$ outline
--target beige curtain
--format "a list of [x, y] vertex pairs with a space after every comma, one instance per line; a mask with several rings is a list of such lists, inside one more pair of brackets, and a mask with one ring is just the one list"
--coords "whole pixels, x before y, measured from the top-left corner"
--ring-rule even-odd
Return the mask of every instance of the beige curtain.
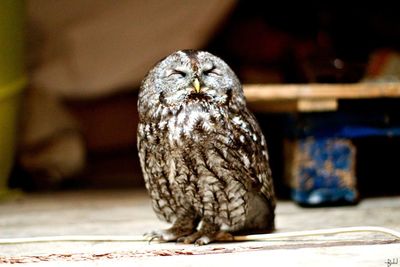
[[116, 1], [108, 0], [28, 0], [28, 16], [30, 25], [31, 55], [31, 70], [32, 84], [36, 87], [51, 91], [56, 95], [70, 97], [94, 97], [111, 93], [121, 89], [138, 87], [141, 80], [150, 67], [160, 59], [175, 50], [190, 48], [202, 48], [236, 4], [234, 0], [217, 1], [213, 0], [120, 0]]

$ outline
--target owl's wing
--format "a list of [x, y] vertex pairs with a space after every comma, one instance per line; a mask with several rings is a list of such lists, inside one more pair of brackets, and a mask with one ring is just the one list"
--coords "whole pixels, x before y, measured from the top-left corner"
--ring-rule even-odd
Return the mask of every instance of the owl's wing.
[[138, 143], [137, 141], [140, 162], [141, 164], [143, 177], [145, 182], [145, 186], [150, 194], [154, 211], [159, 218], [168, 222], [172, 222], [175, 218], [176, 208], [176, 204], [173, 197], [170, 195], [172, 194], [168, 187], [168, 172], [165, 167], [166, 153], [162, 146], [157, 145], [159, 142], [157, 133], [151, 125], [151, 123], [139, 123], [138, 128]]
[[271, 172], [268, 156], [266, 140], [256, 119], [250, 111], [244, 110], [241, 114], [233, 118], [233, 124], [236, 129], [233, 131], [238, 133], [234, 138], [234, 142], [237, 146], [236, 154], [239, 161], [241, 161], [242, 167], [245, 169], [248, 176], [243, 175], [243, 183], [249, 182], [244, 180], [251, 179], [252, 187], [255, 188], [259, 188], [260, 192], [270, 201], [274, 201], [275, 198]]

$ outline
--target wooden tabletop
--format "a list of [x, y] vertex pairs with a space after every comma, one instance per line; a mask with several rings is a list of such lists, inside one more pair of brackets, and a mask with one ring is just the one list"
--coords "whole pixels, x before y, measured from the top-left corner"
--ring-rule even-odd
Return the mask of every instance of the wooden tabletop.
[[363, 83], [341, 84], [317, 84], [276, 84], [272, 85], [260, 84], [244, 84], [244, 90], [247, 101], [252, 110], [263, 112], [290, 112], [333, 111], [337, 109], [339, 99], [346, 99], [400, 98], [400, 83]]

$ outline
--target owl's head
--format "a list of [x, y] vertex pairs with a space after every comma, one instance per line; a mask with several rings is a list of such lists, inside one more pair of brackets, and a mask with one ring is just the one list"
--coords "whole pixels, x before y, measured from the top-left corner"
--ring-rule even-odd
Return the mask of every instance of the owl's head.
[[171, 54], [159, 62], [148, 74], [142, 82], [141, 90], [139, 96], [139, 105], [151, 105], [160, 104], [171, 107], [178, 107], [182, 105], [201, 104], [224, 106], [239, 109], [245, 105], [245, 102], [241, 85], [237, 77], [228, 65], [221, 59], [208, 52], [192, 50], [181, 50]]

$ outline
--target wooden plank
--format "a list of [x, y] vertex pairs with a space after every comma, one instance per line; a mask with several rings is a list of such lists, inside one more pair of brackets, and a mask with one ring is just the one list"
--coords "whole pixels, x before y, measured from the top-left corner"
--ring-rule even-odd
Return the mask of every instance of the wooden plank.
[[249, 107], [250, 107], [252, 111], [259, 112], [294, 112], [298, 111], [298, 106], [297, 104], [298, 100], [290, 99], [283, 99], [279, 100], [262, 100], [248, 101], [249, 103]]
[[302, 112], [317, 111], [332, 111], [337, 110], [338, 106], [338, 103], [336, 99], [301, 99], [297, 101], [297, 110]]
[[244, 91], [248, 102], [279, 100], [289, 100], [305, 98], [308, 99], [321, 99], [325, 98], [336, 99], [351, 99], [370, 98], [393, 97], [400, 97], [400, 83], [356, 83], [352, 84], [276, 84], [272, 85], [258, 84], [244, 84]]
[[343, 84], [277, 84], [272, 85], [260, 84], [244, 84], [244, 91], [247, 101], [252, 110], [260, 112], [304, 112], [327, 111], [333, 111], [337, 110], [338, 104], [338, 100], [343, 99], [390, 98], [400, 98], [400, 83], [365, 83]]
[[250, 107], [252, 111], [261, 112], [300, 112], [323, 111], [335, 111], [338, 107], [338, 103], [336, 99], [283, 99], [279, 100], [258, 100], [249, 102]]

